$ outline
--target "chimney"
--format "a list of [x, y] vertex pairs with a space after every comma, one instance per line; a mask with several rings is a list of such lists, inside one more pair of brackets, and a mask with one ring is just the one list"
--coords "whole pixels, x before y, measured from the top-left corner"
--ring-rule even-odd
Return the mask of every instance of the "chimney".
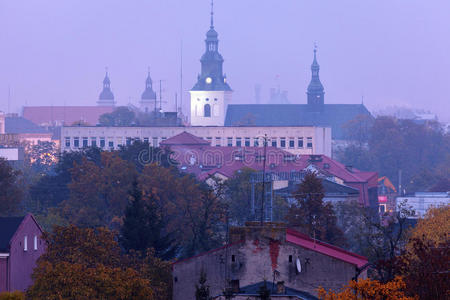
[[277, 294], [283, 295], [286, 294], [286, 290], [285, 288], [284, 281], [278, 281], [276, 285], [276, 288]]
[[239, 293], [240, 291], [240, 285], [239, 280], [231, 280], [231, 289], [233, 293]]

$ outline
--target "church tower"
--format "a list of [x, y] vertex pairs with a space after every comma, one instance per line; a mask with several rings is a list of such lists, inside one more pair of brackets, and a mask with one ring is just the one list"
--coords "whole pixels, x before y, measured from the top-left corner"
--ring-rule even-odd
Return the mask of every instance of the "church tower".
[[223, 126], [227, 107], [228, 104], [231, 100], [232, 91], [227, 82], [226, 75], [223, 74], [223, 58], [218, 51], [218, 33], [214, 30], [213, 7], [213, 2], [211, 2], [211, 21], [210, 28], [206, 35], [205, 46], [205, 52], [201, 58], [201, 72], [198, 76], [197, 82], [190, 92], [191, 100], [191, 126]]
[[314, 58], [313, 62], [311, 66], [312, 77], [309, 85], [307, 89], [307, 102], [309, 107], [311, 111], [322, 111], [324, 106], [324, 87], [320, 81], [319, 74], [320, 67], [318, 63], [316, 57], [317, 49], [315, 46], [314, 53]]
[[150, 112], [155, 110], [156, 108], [157, 102], [156, 104], [157, 98], [155, 91], [154, 93], [153, 86], [153, 82], [150, 76], [150, 72], [149, 70], [147, 78], [145, 82], [145, 89], [143, 93], [142, 94], [140, 102], [140, 109], [144, 112]]
[[114, 96], [111, 90], [110, 85], [111, 84], [110, 80], [108, 76], [108, 72], [106, 71], [105, 77], [103, 81], [103, 89], [99, 96], [97, 103], [98, 106], [113, 106], [115, 105]]

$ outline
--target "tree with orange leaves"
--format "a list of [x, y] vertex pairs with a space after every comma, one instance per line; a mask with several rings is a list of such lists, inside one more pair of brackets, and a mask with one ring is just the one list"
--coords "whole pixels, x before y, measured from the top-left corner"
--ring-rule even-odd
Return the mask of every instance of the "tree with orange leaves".
[[327, 291], [321, 287], [318, 291], [319, 299], [324, 300], [396, 300], [412, 300], [417, 299], [406, 296], [405, 291], [406, 285], [401, 277], [397, 277], [393, 280], [386, 283], [382, 283], [376, 280], [364, 279], [357, 281], [352, 281], [339, 292]]

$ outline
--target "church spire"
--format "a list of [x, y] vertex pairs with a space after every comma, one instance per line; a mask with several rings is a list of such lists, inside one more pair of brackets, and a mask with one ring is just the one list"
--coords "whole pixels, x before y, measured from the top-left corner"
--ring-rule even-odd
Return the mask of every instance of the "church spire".
[[108, 69], [106, 68], [105, 72], [105, 76], [103, 80], [103, 88], [101, 94], [100, 92], [99, 98], [97, 102], [98, 105], [108, 106], [112, 106], [115, 104], [114, 97], [113, 93], [112, 93], [110, 84], [111, 84], [108, 73]]
[[313, 62], [311, 66], [311, 71], [312, 75], [310, 83], [307, 90], [307, 102], [311, 109], [320, 111], [323, 109], [324, 101], [324, 88], [320, 80], [319, 75], [320, 66], [317, 61], [317, 47], [315, 44], [314, 49], [314, 57]]
[[153, 82], [151, 77], [150, 74], [150, 68], [148, 68], [148, 75], [145, 82], [145, 89], [143, 93], [142, 92], [141, 100], [156, 100], [156, 94], [153, 89], [152, 86]]
[[211, 15], [210, 28], [213, 29], [214, 27], [214, 0], [211, 0]]

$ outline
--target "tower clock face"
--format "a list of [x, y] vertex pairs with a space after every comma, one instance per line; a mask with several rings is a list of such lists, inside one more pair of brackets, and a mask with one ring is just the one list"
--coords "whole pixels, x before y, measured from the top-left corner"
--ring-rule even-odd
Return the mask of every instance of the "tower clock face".
[[212, 82], [212, 78], [211, 77], [207, 77], [205, 80], [205, 81], [207, 84], [211, 84]]

